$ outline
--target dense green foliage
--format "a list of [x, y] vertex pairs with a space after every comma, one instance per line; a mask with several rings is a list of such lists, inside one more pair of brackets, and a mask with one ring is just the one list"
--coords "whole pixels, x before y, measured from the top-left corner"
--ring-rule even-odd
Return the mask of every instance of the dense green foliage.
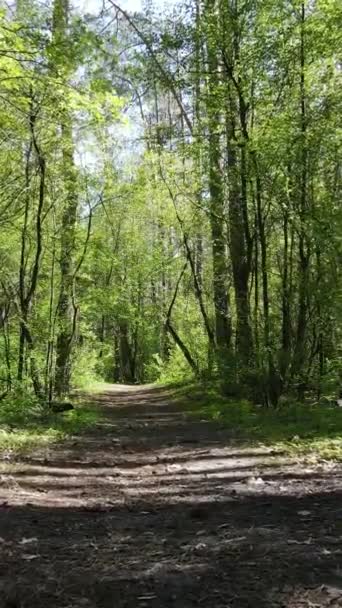
[[307, 1], [196, 0], [173, 7], [161, 18], [157, 8], [130, 15], [110, 0], [98, 15], [78, 14], [62, 0], [54, 0], [53, 6], [18, 0], [15, 11], [0, 11], [0, 259], [0, 393], [5, 400], [25, 389], [44, 402], [90, 381], [148, 382], [215, 377], [227, 395], [277, 406], [286, 394], [301, 400], [337, 399], [341, 388], [342, 346], [341, 249], [342, 217], [339, 195], [341, 180], [339, 119], [341, 104], [339, 49], [340, 4], [334, 0]]

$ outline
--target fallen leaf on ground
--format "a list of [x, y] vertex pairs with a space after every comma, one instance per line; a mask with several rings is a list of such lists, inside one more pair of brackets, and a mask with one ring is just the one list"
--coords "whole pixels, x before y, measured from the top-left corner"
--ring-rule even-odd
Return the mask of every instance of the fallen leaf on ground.
[[245, 536], [235, 537], [237, 538], [228, 539], [223, 541], [224, 543], [225, 544], [237, 542], [239, 542], [247, 539], [247, 537]]
[[36, 537], [28, 538], [23, 537], [19, 542], [19, 544], [24, 545], [36, 542], [38, 542], [38, 539]]
[[308, 545], [312, 543], [312, 541], [311, 536], [309, 539], [301, 541], [298, 541], [294, 539], [288, 539], [287, 543], [290, 544], [302, 545], [303, 544]]
[[265, 483], [265, 481], [260, 477], [254, 478], [256, 477], [252, 477], [248, 479], [248, 483], [252, 485], [264, 485]]

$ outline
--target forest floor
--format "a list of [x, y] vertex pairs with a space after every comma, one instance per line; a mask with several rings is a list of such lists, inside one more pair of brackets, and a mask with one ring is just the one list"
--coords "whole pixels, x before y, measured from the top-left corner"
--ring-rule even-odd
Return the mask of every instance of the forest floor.
[[195, 606], [209, 608], [310, 608], [342, 606], [342, 465], [331, 461], [309, 462], [306, 457], [279, 453], [270, 447], [238, 445], [234, 440], [234, 430], [219, 422], [197, 419], [188, 413], [170, 390], [153, 387], [128, 387], [108, 386], [105, 391], [90, 397], [102, 414], [92, 428], [59, 444], [37, 448], [24, 455], [11, 455], [1, 466], [0, 503], [0, 608], [189, 608]]

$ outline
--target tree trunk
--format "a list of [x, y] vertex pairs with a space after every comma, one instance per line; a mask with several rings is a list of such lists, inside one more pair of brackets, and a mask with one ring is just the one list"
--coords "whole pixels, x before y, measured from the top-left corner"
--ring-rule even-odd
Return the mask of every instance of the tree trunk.
[[232, 119], [228, 116], [227, 123], [227, 151], [228, 173], [229, 209], [228, 213], [229, 223], [230, 248], [232, 264], [235, 295], [237, 321], [236, 336], [236, 347], [239, 358], [243, 364], [248, 365], [251, 359], [252, 351], [252, 333], [250, 325], [250, 318], [249, 295], [248, 284], [250, 273], [245, 236], [245, 228], [240, 195], [238, 173], [236, 148], [235, 129]]
[[[22, 380], [26, 361], [25, 356], [25, 345], [27, 344], [30, 361], [30, 370], [32, 383], [37, 397], [42, 398], [42, 389], [34, 349], [34, 341], [29, 326], [30, 313], [37, 287], [42, 253], [42, 219], [45, 200], [45, 188], [46, 166], [45, 159], [36, 136], [36, 122], [39, 108], [34, 107], [34, 94], [30, 90], [30, 102], [29, 125], [31, 137], [26, 160], [25, 181], [27, 190], [25, 203], [24, 222], [21, 239], [21, 247], [19, 277], [19, 301], [20, 315], [18, 369], [18, 381]], [[31, 271], [27, 274], [27, 261], [26, 242], [28, 235], [28, 225], [31, 200], [29, 189], [31, 180], [30, 175], [30, 161], [32, 152], [37, 164], [39, 179], [37, 208], [35, 216], [35, 251]]]
[[282, 281], [282, 316], [281, 339], [280, 366], [280, 372], [283, 385], [286, 385], [286, 379], [288, 368], [290, 362], [291, 344], [291, 309], [290, 296], [289, 255], [288, 210], [284, 210], [283, 227], [283, 235], [284, 241], [283, 258]]
[[213, 268], [213, 295], [215, 315], [215, 327], [216, 343], [219, 350], [223, 352], [230, 348], [232, 332], [231, 325], [231, 316], [229, 308], [229, 299], [227, 287], [227, 271], [226, 238], [224, 230], [224, 193], [221, 163], [221, 137], [220, 133], [222, 129], [221, 112], [222, 97], [220, 93], [220, 87], [217, 37], [216, 39], [217, 20], [214, 0], [207, 0], [205, 7], [206, 27], [206, 44], [208, 71], [207, 90], [208, 138], [209, 174], [210, 216]]
[[306, 102], [305, 69], [305, 5], [302, 1], [301, 8], [300, 51], [300, 161], [301, 165], [300, 180], [299, 223], [298, 261], [299, 287], [296, 337], [292, 365], [292, 375], [297, 377], [300, 381], [301, 392], [304, 388], [302, 373], [305, 355], [306, 340], [308, 317], [308, 291], [310, 259], [310, 249], [307, 239], [306, 229], [307, 207], [307, 180], [308, 176], [307, 131]]
[[[75, 330], [76, 314], [74, 300], [74, 274], [75, 234], [78, 204], [77, 175], [74, 159], [74, 149], [72, 129], [72, 118], [69, 110], [66, 106], [62, 111], [61, 126], [61, 141], [63, 165], [65, 198], [61, 226], [60, 263], [60, 283], [57, 318], [56, 367], [55, 376], [55, 391], [57, 395], [67, 394], [70, 388], [71, 368], [71, 356]], [[69, 13], [69, 5], [68, 0], [55, 0], [53, 15], [53, 32], [55, 44], [65, 46], [67, 42], [67, 29]], [[59, 68], [58, 63], [54, 68]]]
[[135, 380], [134, 375], [134, 370], [132, 352], [131, 347], [129, 342], [128, 331], [128, 325], [126, 320], [121, 320], [119, 323], [119, 333], [118, 331], [119, 339], [120, 367], [120, 371], [121, 381], [131, 383]]
[[[230, 246], [234, 285], [237, 322], [236, 333], [236, 348], [239, 359], [246, 368], [251, 363], [253, 348], [253, 338], [250, 323], [249, 283], [251, 267], [253, 244], [250, 234], [249, 227], [247, 201], [247, 182], [248, 178], [247, 163], [247, 145], [248, 141], [247, 120], [247, 109], [242, 90], [241, 77], [235, 74], [235, 63], [239, 64], [239, 31], [237, 9], [235, 2], [227, 12], [227, 5], [220, 5], [222, 34], [221, 53], [224, 67], [226, 112], [225, 116], [226, 130], [226, 142], [228, 178], [229, 209], [228, 213]], [[237, 124], [240, 130], [237, 135]]]

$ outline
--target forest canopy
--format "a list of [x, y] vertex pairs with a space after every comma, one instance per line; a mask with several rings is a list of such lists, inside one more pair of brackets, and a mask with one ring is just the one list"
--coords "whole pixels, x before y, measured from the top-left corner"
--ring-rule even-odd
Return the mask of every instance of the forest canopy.
[[275, 406], [289, 394], [301, 399], [338, 399], [342, 381], [342, 284], [341, 141], [339, 120], [342, 108], [340, 63], [342, 6], [337, 0], [193, 0], [164, 6], [148, 3], [139, 11], [131, 11], [111, 0], [106, 0], [89, 14], [63, 0], [18, 0], [0, 9], [0, 395], [3, 399], [21, 389], [48, 403], [95, 379], [111, 382], [138, 383], [181, 381], [192, 378], [217, 381], [225, 394]]

